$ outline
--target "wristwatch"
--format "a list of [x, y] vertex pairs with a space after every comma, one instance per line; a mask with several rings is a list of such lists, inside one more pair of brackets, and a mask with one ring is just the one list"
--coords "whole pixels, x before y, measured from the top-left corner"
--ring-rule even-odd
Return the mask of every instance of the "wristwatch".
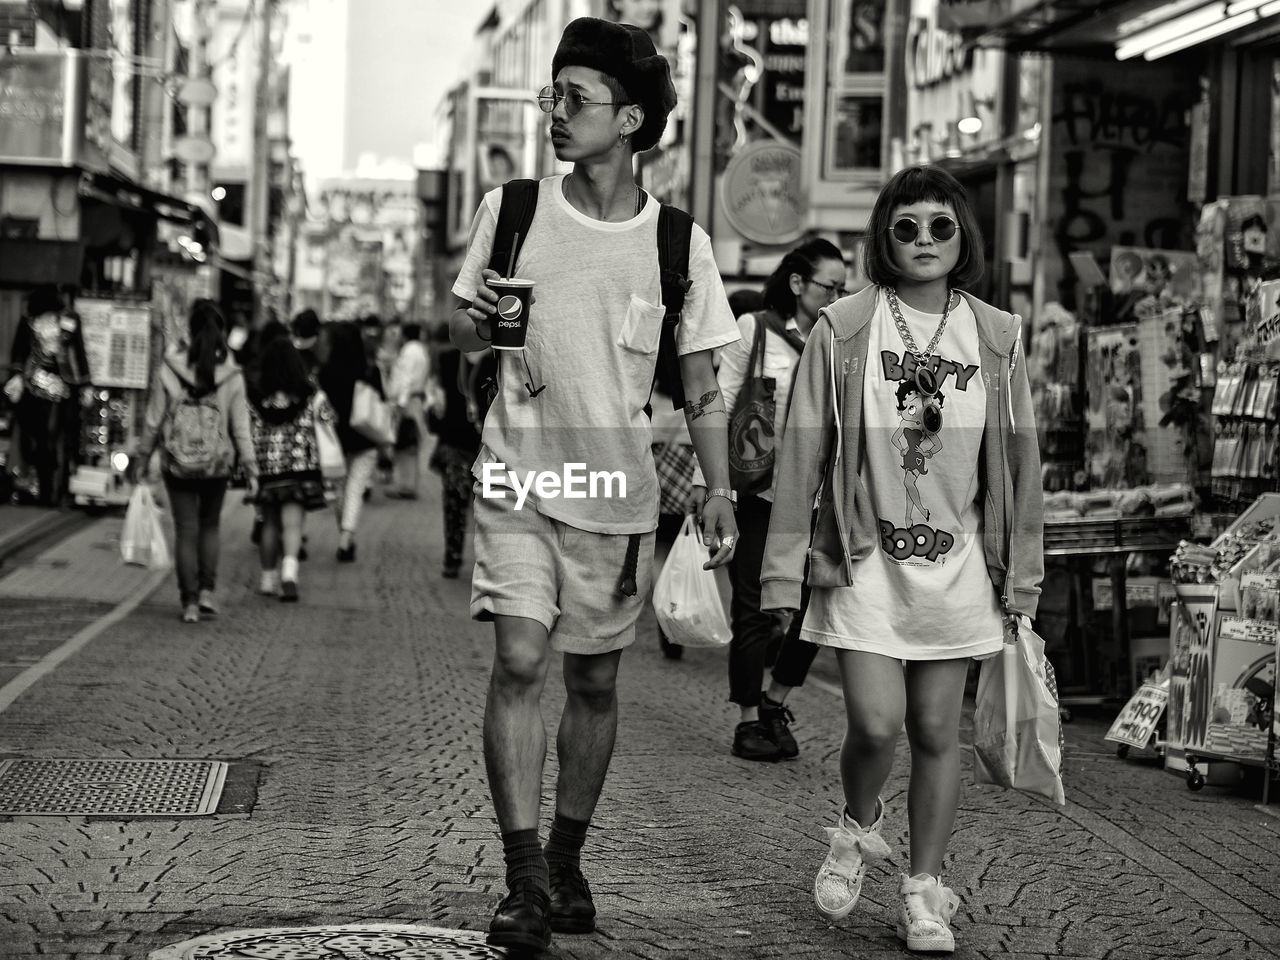
[[719, 496], [728, 499], [736, 510], [737, 503], [737, 496], [735, 491], [729, 488], [710, 488], [707, 492], [704, 498], [704, 505], [713, 497]]

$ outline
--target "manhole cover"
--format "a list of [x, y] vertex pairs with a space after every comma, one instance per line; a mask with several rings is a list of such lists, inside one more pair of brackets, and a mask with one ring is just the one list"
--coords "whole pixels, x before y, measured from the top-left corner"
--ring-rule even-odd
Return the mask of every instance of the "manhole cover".
[[216, 761], [178, 760], [13, 759], [0, 762], [0, 815], [43, 816], [197, 816], [211, 814], [215, 811], [227, 772], [227, 763]]
[[379, 924], [355, 924], [320, 927], [245, 930], [204, 936], [152, 952], [148, 960], [502, 960], [504, 953], [484, 945], [484, 933], [409, 925]]

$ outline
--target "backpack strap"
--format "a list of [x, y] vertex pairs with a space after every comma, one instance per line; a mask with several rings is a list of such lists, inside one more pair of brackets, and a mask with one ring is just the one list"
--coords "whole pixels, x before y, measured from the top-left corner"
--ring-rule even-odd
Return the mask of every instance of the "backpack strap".
[[658, 254], [662, 300], [665, 311], [660, 337], [657, 363], [665, 372], [667, 382], [673, 385], [672, 402], [674, 409], [682, 409], [686, 403], [680, 375], [677, 334], [687, 293], [691, 287], [689, 275], [689, 261], [693, 218], [685, 211], [663, 202], [659, 210], [657, 230]]
[[488, 267], [505, 277], [508, 266], [518, 255], [532, 223], [536, 209], [539, 191], [539, 182], [532, 179], [514, 179], [503, 184], [501, 205], [496, 225]]

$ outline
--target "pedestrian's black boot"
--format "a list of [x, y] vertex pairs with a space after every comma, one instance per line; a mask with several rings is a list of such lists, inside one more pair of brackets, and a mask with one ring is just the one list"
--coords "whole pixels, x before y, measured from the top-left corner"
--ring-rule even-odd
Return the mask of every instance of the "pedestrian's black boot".
[[794, 716], [785, 704], [772, 702], [767, 696], [762, 696], [759, 712], [760, 721], [769, 732], [770, 739], [776, 744], [783, 759], [793, 759], [798, 756], [798, 745], [789, 729], [789, 723], [794, 721]]
[[596, 911], [588, 884], [577, 865], [552, 860], [548, 862], [550, 882], [550, 927], [555, 933], [574, 934], [587, 934], [594, 931]]
[[491, 921], [487, 938], [487, 944], [512, 951], [535, 952], [546, 949], [551, 943], [551, 926], [549, 920], [549, 898], [534, 882], [520, 882], [499, 905]]
[[736, 726], [732, 749], [734, 755], [744, 759], [760, 761], [778, 761], [782, 756], [779, 745], [771, 738], [769, 729], [762, 721], [744, 721]]

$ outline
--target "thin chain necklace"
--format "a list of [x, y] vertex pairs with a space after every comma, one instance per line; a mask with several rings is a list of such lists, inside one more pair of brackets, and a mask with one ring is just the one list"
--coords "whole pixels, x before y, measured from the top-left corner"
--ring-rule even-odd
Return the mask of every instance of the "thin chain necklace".
[[903, 316], [895, 288], [885, 287], [886, 295], [896, 327], [907, 350], [915, 356], [919, 367], [927, 366], [935, 351], [948, 322], [953, 293], [948, 287], [946, 303], [940, 323], [925, 351], [921, 352], [916, 344]]

